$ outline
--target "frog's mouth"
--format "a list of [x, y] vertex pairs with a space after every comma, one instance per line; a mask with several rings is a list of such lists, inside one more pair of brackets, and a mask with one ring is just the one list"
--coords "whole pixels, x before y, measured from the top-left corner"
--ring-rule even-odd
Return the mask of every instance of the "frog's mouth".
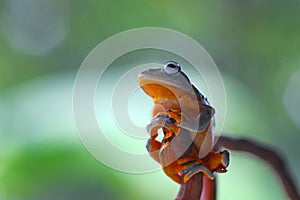
[[181, 73], [170, 75], [162, 72], [161, 69], [149, 69], [145, 71], [144, 71], [139, 74], [137, 78], [138, 78], [139, 85], [142, 87], [145, 85], [150, 84], [157, 84], [161, 86], [162, 87], [168, 88], [172, 90], [179, 90], [184, 91], [188, 93], [194, 93], [194, 90], [189, 80], [183, 72]]
[[197, 116], [199, 111], [198, 97], [193, 88], [193, 85], [188, 84], [186, 88], [182, 88], [182, 86], [187, 84], [180, 84], [179, 80], [168, 79], [164, 77], [154, 77], [156, 76], [146, 74], [142, 72], [139, 74], [138, 79], [139, 84], [145, 93], [151, 97], [156, 105], [160, 105], [166, 110], [172, 108], [177, 108], [188, 114], [189, 118], [193, 118]]
[[154, 99], [161, 98], [159, 99], [165, 98], [171, 100], [176, 100], [178, 101], [176, 97], [175, 91], [169, 87], [164, 85], [162, 85], [158, 83], [146, 83], [148, 84], [141, 85], [141, 87], [145, 93], [152, 97]]
[[139, 84], [143, 91], [154, 99], [159, 98], [163, 99], [167, 99], [170, 101], [180, 101], [180, 98], [191, 94], [189, 90], [186, 90], [189, 88], [182, 88], [178, 87], [177, 82], [175, 81], [170, 82], [165, 80], [158, 80], [154, 78], [146, 76], [139, 76], [138, 78]]

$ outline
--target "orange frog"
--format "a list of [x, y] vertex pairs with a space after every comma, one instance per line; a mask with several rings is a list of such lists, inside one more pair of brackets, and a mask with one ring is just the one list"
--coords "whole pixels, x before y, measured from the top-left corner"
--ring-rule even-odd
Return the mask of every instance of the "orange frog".
[[[229, 163], [229, 154], [226, 150], [221, 152], [213, 152], [214, 137], [213, 133], [214, 125], [214, 115], [215, 111], [209, 104], [207, 100], [195, 87], [181, 70], [180, 66], [177, 62], [169, 61], [160, 69], [151, 69], [141, 72], [138, 76], [138, 81], [140, 86], [146, 94], [153, 98], [154, 105], [152, 113], [153, 118], [147, 126], [147, 130], [150, 135], [150, 138], [147, 143], [146, 147], [151, 157], [162, 165], [164, 172], [172, 179], [179, 184], [187, 182], [192, 176], [199, 172], [203, 173], [211, 179], [215, 177], [214, 172], [227, 172], [226, 168]], [[163, 133], [163, 138], [161, 142], [156, 139], [159, 134], [160, 129]]]

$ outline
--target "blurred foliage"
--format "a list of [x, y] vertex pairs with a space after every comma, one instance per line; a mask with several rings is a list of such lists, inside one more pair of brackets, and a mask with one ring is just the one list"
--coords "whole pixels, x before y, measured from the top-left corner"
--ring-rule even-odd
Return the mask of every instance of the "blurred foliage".
[[[8, 195], [6, 199], [76, 199], [80, 200], [89, 197], [89, 199], [126, 199], [128, 196], [133, 195], [128, 199], [137, 198], [142, 198], [137, 195], [126, 191], [127, 186], [118, 179], [112, 171], [97, 164], [95, 160], [91, 159], [86, 153], [77, 147], [68, 146], [64, 146], [56, 144], [47, 144], [32, 145], [27, 147], [21, 148], [19, 152], [12, 155], [7, 163], [7, 170], [5, 170], [1, 182], [5, 183], [5, 189]], [[127, 193], [125, 198], [123, 193]]]
[[[133, 28], [150, 26], [174, 29], [190, 36], [199, 42], [209, 53], [217, 65], [223, 76], [227, 93], [227, 116], [224, 130], [232, 132], [237, 137], [247, 136], [259, 140], [280, 150], [285, 157], [299, 186], [300, 176], [296, 171], [300, 163], [298, 152], [300, 137], [299, 131], [300, 127], [300, 36], [300, 2], [295, 0], [215, 1], [129, 1], [114, 0], [110, 1], [80, 0], [47, 1], [27, 0], [29, 1], [1, 0], [0, 5], [0, 161], [0, 199], [10, 200], [21, 199], [106, 199], [172, 199], [176, 194], [178, 186], [165, 177], [160, 171], [152, 174], [126, 175], [103, 166], [91, 157], [78, 140], [72, 118], [72, 85], [75, 79], [75, 74], [86, 55], [99, 43], [111, 35]], [[232, 153], [232, 162], [227, 174], [220, 176], [218, 199], [287, 199], [280, 184], [268, 167], [263, 162], [244, 154]], [[132, 60], [133, 67], [137, 61]]]

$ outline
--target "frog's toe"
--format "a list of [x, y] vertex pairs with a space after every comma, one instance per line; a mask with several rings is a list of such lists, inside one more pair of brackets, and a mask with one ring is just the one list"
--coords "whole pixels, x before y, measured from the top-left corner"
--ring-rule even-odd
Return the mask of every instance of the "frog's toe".
[[227, 150], [223, 150], [225, 151], [221, 152], [222, 156], [222, 161], [221, 161], [223, 166], [226, 168], [227, 166], [228, 168], [229, 162], [229, 152]]
[[185, 183], [194, 175], [201, 172], [205, 174], [207, 176], [212, 180], [216, 177], [214, 176], [213, 172], [211, 172], [208, 168], [201, 164], [197, 164], [195, 165], [194, 165], [185, 170], [182, 171], [183, 179], [183, 180]]
[[148, 123], [146, 128], [148, 133], [149, 133], [151, 137], [154, 137], [158, 135], [158, 130], [161, 128], [165, 128], [170, 129], [170, 126], [167, 124], [165, 119], [161, 117], [157, 117], [157, 118], [150, 119], [152, 120]]

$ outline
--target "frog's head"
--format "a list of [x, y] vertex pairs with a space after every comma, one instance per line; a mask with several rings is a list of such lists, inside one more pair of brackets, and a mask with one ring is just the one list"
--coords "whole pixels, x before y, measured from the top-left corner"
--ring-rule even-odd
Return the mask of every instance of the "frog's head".
[[164, 109], [173, 108], [180, 108], [180, 105], [184, 105], [191, 108], [198, 106], [197, 99], [197, 94], [194, 87], [184, 72], [182, 72], [179, 64], [173, 61], [169, 61], [163, 65], [160, 69], [149, 69], [140, 73], [138, 76], [138, 81], [140, 86], [145, 92], [147, 94], [153, 98], [155, 104], [158, 104], [164, 107]]
[[160, 97], [164, 96], [168, 94], [168, 89], [173, 89], [172, 93], [178, 92], [180, 89], [180, 91], [184, 91], [188, 93], [194, 93], [193, 87], [190, 81], [184, 72], [181, 71], [181, 67], [178, 63], [173, 61], [170, 61], [166, 63], [159, 69], [149, 69], [140, 73], [138, 77], [139, 84], [145, 92], [149, 95], [154, 98], [160, 96]]

